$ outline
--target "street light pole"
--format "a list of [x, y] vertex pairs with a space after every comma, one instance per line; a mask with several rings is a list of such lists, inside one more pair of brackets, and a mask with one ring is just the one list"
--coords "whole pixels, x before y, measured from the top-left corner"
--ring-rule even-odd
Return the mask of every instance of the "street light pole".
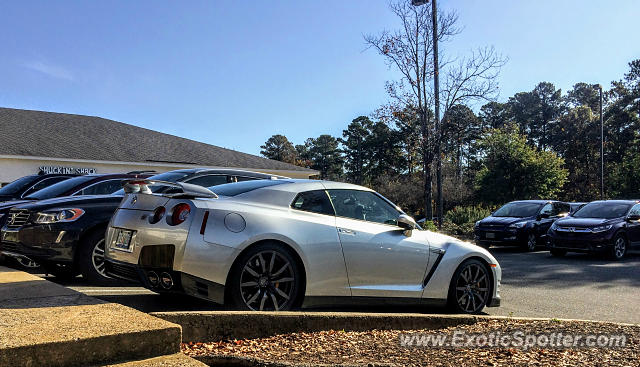
[[432, 6], [433, 47], [434, 69], [434, 78], [435, 120], [437, 152], [437, 156], [436, 160], [437, 164], [436, 172], [437, 188], [437, 204], [438, 228], [442, 227], [443, 206], [442, 183], [442, 168], [441, 145], [440, 109], [439, 90], [439, 74], [438, 51], [438, 34], [437, 9], [436, 0], [431, 0]]

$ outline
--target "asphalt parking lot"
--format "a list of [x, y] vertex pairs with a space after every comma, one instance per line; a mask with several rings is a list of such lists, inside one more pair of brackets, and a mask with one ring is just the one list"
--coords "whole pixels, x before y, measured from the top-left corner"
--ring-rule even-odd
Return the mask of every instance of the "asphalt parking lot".
[[[502, 293], [502, 306], [497, 308], [486, 308], [485, 312], [491, 315], [526, 317], [544, 317], [611, 321], [640, 324], [640, 253], [631, 253], [625, 260], [617, 262], [604, 259], [600, 256], [584, 254], [569, 254], [563, 258], [552, 257], [547, 251], [523, 253], [513, 248], [492, 248], [491, 251], [501, 264], [503, 270]], [[157, 295], [143, 288], [134, 286], [122, 286], [100, 287], [87, 284], [79, 277], [71, 281], [58, 283], [97, 298], [126, 305], [145, 312], [172, 311], [219, 310], [220, 306], [203, 301], [187, 297]], [[349, 309], [334, 309], [334, 311], [431, 312], [441, 313], [445, 311], [437, 309], [412, 309], [392, 307], [369, 309], [358, 308]]]

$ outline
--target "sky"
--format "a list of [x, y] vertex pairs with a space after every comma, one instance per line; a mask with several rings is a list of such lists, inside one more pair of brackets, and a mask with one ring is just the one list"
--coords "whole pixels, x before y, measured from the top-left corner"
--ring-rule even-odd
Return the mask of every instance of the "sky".
[[[356, 116], [369, 115], [388, 100], [384, 81], [398, 79], [398, 73], [388, 68], [381, 56], [366, 48], [362, 35], [398, 28], [398, 20], [389, 12], [386, 0], [305, 0], [115, 1], [39, 1], [5, 1], [0, 7], [0, 107], [18, 108], [98, 116], [257, 155], [261, 146], [272, 134], [283, 134], [296, 145], [324, 133], [338, 136]], [[639, 32], [640, 4], [637, 0], [536, 0], [437, 0], [444, 11], [456, 11], [463, 30], [453, 41], [440, 45], [442, 52], [459, 59], [478, 47], [492, 46], [509, 60], [500, 73], [500, 102], [519, 91], [530, 91], [540, 81], [549, 81], [565, 91], [577, 82], [600, 83], [606, 87], [623, 76], [631, 60], [640, 58]]]

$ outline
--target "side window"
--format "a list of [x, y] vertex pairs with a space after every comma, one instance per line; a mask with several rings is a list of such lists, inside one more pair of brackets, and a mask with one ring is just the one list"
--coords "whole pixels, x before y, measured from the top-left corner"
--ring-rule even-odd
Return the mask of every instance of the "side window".
[[228, 176], [224, 175], [206, 175], [204, 176], [196, 177], [196, 178], [186, 181], [187, 183], [201, 186], [208, 187], [215, 186], [228, 183]]
[[635, 204], [631, 209], [628, 214], [628, 216], [640, 216], [640, 204]]
[[350, 218], [391, 225], [397, 225], [397, 220], [400, 213], [390, 204], [373, 192], [353, 190], [329, 190], [329, 194], [333, 203], [337, 216]]
[[559, 203], [561, 202], [557, 203], [553, 203], [553, 211], [552, 216], [566, 215], [570, 212], [570, 208], [569, 204], [565, 203]]
[[52, 177], [42, 180], [37, 183], [23, 194], [23, 197], [47, 187], [67, 179], [71, 177], [62, 176], [58, 176], [60, 177]]
[[321, 214], [334, 215], [334, 211], [326, 191], [322, 190], [317, 190], [313, 191], [309, 191], [298, 194], [291, 205], [292, 208], [299, 210], [307, 211]]
[[541, 215], [545, 215], [552, 216], [553, 214], [553, 205], [550, 203], [548, 203], [541, 209], [539, 214]]
[[73, 195], [102, 195], [111, 194], [118, 190], [122, 188], [122, 179], [114, 179], [112, 180], [108, 180], [94, 184], [85, 188], [79, 192]]

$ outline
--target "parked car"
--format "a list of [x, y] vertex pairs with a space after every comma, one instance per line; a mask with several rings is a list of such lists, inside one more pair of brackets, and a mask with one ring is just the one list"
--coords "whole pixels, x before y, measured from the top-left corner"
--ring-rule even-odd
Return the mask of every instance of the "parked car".
[[0, 188], [0, 202], [7, 201], [18, 200], [28, 195], [44, 188], [65, 180], [77, 176], [74, 174], [40, 174], [36, 175], [30, 175], [22, 177]]
[[[109, 194], [121, 187], [121, 183], [123, 179], [129, 179], [137, 177], [147, 177], [150, 175], [120, 174], [93, 174], [73, 177], [69, 176], [58, 182], [36, 191], [31, 190], [27, 190], [21, 199], [7, 201], [0, 203], [0, 229], [5, 224], [8, 218], [5, 217], [12, 208], [19, 205], [48, 199], [71, 196], [105, 194]], [[39, 268], [39, 264], [26, 256], [18, 253], [10, 245], [4, 246], [2, 243], [3, 239], [0, 236], [0, 255], [13, 257], [18, 264], [27, 270], [31, 270]], [[36, 185], [37, 186], [41, 185], [42, 181]]]
[[[91, 282], [98, 283], [109, 282], [104, 272], [104, 237], [106, 226], [122, 199], [123, 191], [117, 189], [122, 187], [123, 179], [142, 179], [150, 175], [110, 175], [115, 180], [109, 190], [110, 195], [79, 195], [33, 202], [20, 205], [10, 209], [8, 222], [2, 227], [1, 236], [2, 240], [1, 249], [15, 256], [25, 256], [41, 263], [49, 273], [59, 277], [74, 277], [80, 273]], [[152, 177], [158, 181], [184, 181], [197, 184], [213, 185], [241, 180], [271, 178], [271, 175], [246, 171], [221, 169], [188, 169], [167, 172]], [[97, 194], [95, 186], [88, 186], [79, 192]], [[161, 192], [170, 186], [159, 185], [154, 188]]]
[[[478, 313], [486, 306], [498, 306], [501, 271], [496, 259], [485, 249], [438, 233], [415, 230], [417, 224], [399, 208], [376, 192], [361, 186], [334, 182], [310, 180], [261, 180], [214, 187], [209, 190], [186, 184], [177, 184], [175, 193], [151, 194], [142, 187], [139, 192], [126, 195], [108, 227], [106, 253], [107, 274], [118, 278], [141, 280], [145, 287], [156, 292], [185, 294], [247, 310], [288, 310], [299, 306], [336, 305], [344, 302], [391, 303], [412, 301], [421, 304], [449, 305], [457, 312]], [[148, 180], [146, 185], [153, 185], [153, 180]]]
[[474, 237], [478, 245], [488, 247], [492, 245], [515, 245], [520, 246], [527, 251], [532, 251], [539, 245], [546, 243], [547, 231], [554, 221], [568, 215], [570, 211], [570, 205], [564, 202], [544, 200], [524, 200], [507, 203], [488, 217], [476, 222], [474, 228]]
[[640, 246], [640, 202], [635, 200], [608, 200], [604, 201], [595, 201], [586, 205], [568, 217], [557, 221], [552, 225], [549, 231], [549, 240], [548, 244], [551, 254], [555, 256], [564, 256], [568, 251], [575, 252], [605, 252], [612, 258], [618, 260], [623, 258], [630, 247]]

